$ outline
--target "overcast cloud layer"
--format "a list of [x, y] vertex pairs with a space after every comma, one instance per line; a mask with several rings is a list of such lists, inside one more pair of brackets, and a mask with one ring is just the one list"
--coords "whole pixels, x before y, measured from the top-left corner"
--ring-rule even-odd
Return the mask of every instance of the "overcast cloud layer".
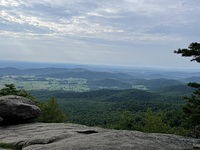
[[189, 62], [189, 59], [185, 59], [173, 53], [174, 49], [187, 47], [192, 42], [199, 42], [200, 36], [200, 1], [198, 0], [115, 0], [0, 0], [0, 60], [11, 60], [49, 62], [58, 62], [84, 64], [97, 64], [116, 65], [166, 67], [171, 68], [198, 68], [198, 64]]

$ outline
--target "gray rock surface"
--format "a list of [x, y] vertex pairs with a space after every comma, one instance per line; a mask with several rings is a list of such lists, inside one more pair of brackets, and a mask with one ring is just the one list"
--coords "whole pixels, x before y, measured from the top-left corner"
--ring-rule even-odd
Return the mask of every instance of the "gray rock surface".
[[13, 144], [19, 148], [23, 150], [78, 150], [193, 150], [193, 145], [198, 144], [200, 140], [196, 139], [187, 138], [179, 136], [163, 134], [152, 134], [144, 133], [137, 131], [113, 130], [105, 129], [94, 127], [89, 127], [81, 125], [70, 124], [58, 123], [33, 123], [29, 124], [25, 124], [15, 125], [4, 127], [0, 127], [0, 142]]
[[3, 118], [3, 122], [1, 123], [18, 123], [33, 119], [39, 116], [41, 112], [39, 108], [29, 99], [24, 97], [11, 95], [9, 96], [4, 96], [0, 97], [0, 117]]

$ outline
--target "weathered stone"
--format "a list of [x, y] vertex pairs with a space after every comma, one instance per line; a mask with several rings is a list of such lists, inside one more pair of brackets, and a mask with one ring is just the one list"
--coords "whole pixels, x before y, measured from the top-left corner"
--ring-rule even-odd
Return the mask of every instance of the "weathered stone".
[[9, 96], [4, 96], [0, 97], [0, 115], [3, 119], [3, 124], [8, 124], [19, 123], [29, 121], [39, 116], [41, 111], [40, 111], [39, 107], [38, 107], [29, 99], [24, 97], [11, 95]]
[[51, 150], [133, 150], [182, 150], [192, 150], [194, 145], [199, 144], [200, 140], [197, 139], [187, 138], [179, 136], [163, 134], [153, 134], [145, 133], [137, 131], [113, 130], [105, 129], [94, 127], [89, 127], [81, 125], [70, 124], [58, 123], [33, 123], [29, 124], [24, 124], [12, 126], [4, 127], [0, 127], [0, 142], [13, 144], [20, 149], [25, 150], [42, 150], [46, 149]]
[[194, 150], [200, 150], [200, 144], [194, 144], [193, 147]]

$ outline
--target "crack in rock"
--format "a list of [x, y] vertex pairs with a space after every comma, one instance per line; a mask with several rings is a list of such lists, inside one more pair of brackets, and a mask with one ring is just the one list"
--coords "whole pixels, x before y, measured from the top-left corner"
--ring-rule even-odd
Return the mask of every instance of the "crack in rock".
[[18, 150], [22, 150], [22, 149], [31, 145], [42, 144], [48, 144], [59, 141], [65, 139], [69, 138], [73, 135], [66, 134], [68, 135], [56, 136], [50, 138], [40, 139], [36, 139], [24, 141], [18, 141], [17, 143], [13, 143], [13, 144], [16, 148]]
[[85, 131], [77, 131], [77, 133], [83, 134], [87, 134], [85, 135], [89, 134], [93, 134], [98, 133], [98, 131], [92, 130], [87, 130]]

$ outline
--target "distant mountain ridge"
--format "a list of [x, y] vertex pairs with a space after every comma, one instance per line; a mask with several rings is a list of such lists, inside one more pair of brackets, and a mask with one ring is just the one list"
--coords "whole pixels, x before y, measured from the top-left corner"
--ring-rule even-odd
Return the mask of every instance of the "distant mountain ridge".
[[91, 79], [96, 79], [113, 78], [132, 78], [133, 76], [125, 74], [126, 73], [113, 73], [107, 72], [91, 71], [87, 69], [81, 68], [47, 68], [29, 69], [20, 69], [9, 67], [5, 68], [0, 68], [0, 75], [36, 75], [46, 77], [55, 77], [60, 78], [73, 77]]
[[194, 76], [190, 77], [182, 79], [182, 81], [187, 82], [199, 82], [200, 84], [200, 76]]
[[[174, 79], [179, 80], [192, 77], [200, 77], [200, 71], [187, 71], [189, 70], [182, 71], [178, 71], [168, 70], [150, 69], [140, 68], [142, 69], [136, 68], [123, 68], [125, 69], [120, 68], [116, 69], [118, 68], [107, 67], [103, 68], [97, 66], [97, 68], [91, 66], [91, 67], [86, 66], [82, 65], [70, 65], [64, 66], [60, 65], [59, 67], [52, 65], [48, 64], [50, 65], [47, 67], [44, 66], [46, 65], [41, 65], [41, 67], [37, 67], [33, 68], [33, 67], [28, 68], [28, 66], [27, 64], [27, 68], [20, 68], [20, 69], [16, 67], [1, 67], [4, 64], [1, 64], [0, 67], [0, 75], [12, 74], [15, 73], [16, 75], [21, 74], [28, 74], [26, 73], [33, 74], [54, 74], [67, 72], [71, 71], [76, 72], [74, 71], [80, 72], [81, 70], [84, 71], [100, 72], [119, 73], [125, 74], [136, 78], [151, 79], [165, 78], [166, 79]], [[10, 65], [13, 66], [15, 65]]]
[[[176, 79], [177, 76], [181, 74], [173, 71], [171, 75], [168, 71], [168, 76], [176, 74], [175, 75], [174, 79], [170, 78], [160, 78], [156, 75], [155, 77], [158, 77], [152, 79], [152, 74], [147, 73], [143, 73], [146, 77], [150, 75], [149, 79], [145, 78], [141, 78], [143, 77], [136, 74], [139, 74], [139, 72], [133, 73], [131, 74], [123, 72], [102, 71], [98, 71], [90, 70], [83, 68], [46, 68], [24, 69], [19, 69], [11, 67], [6, 67], [8, 68], [0, 68], [0, 76], [13, 75], [19, 76], [26, 75], [32, 75], [36, 77], [36, 81], [42, 78], [44, 82], [46, 77], [47, 78], [57, 78], [61, 80], [65, 78], [77, 78], [86, 79], [87, 81], [86, 83], [90, 90], [109, 89], [130, 89], [134, 88], [148, 90], [153, 91], [162, 89], [166, 87], [177, 86], [181, 85], [179, 86], [185, 85], [189, 82], [199, 82], [200, 80], [200, 76], [198, 76], [198, 72], [192, 74], [192, 73], [185, 72], [185, 76], [183, 72], [182, 77], [186, 77], [188, 78], [183, 78]], [[191, 75], [193, 76], [188, 76]]]
[[47, 74], [37, 75], [41, 77], [46, 77], [63, 78], [67, 78], [71, 77], [76, 78], [82, 78], [90, 80], [99, 80], [107, 78], [116, 79], [123, 79], [132, 78], [134, 77], [123, 73], [115, 73], [103, 72], [91, 71], [87, 70], [83, 71], [75, 71], [71, 70], [70, 71], [59, 73]]
[[19, 69], [11, 67], [6, 67], [8, 68], [0, 68], [0, 75], [28, 75], [26, 74], [33, 75], [49, 74], [59, 73], [63, 73], [71, 71], [75, 71], [74, 72], [78, 71], [80, 72], [85, 71], [88, 69], [80, 68], [71, 69], [65, 68], [44, 68], [28, 69]]

